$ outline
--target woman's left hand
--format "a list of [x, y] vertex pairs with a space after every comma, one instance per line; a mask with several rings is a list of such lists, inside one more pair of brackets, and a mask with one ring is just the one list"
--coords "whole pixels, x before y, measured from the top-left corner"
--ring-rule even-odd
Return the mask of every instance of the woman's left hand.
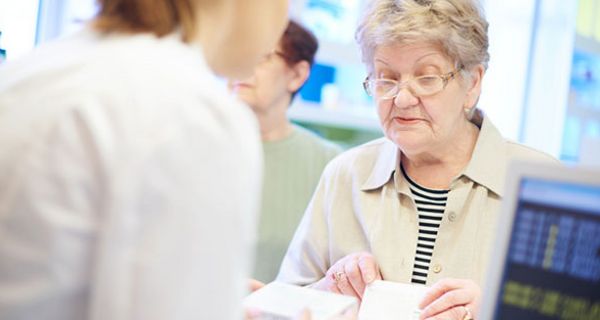
[[455, 279], [449, 278], [440, 280], [431, 287], [421, 302], [419, 306], [422, 310], [419, 320], [448, 320], [462, 320], [473, 319], [478, 314], [480, 305], [481, 295], [481, 291], [479, 286], [474, 281], [465, 279]]
[[265, 286], [265, 283], [262, 282], [252, 278], [249, 278], [248, 281], [248, 287], [250, 292], [253, 292], [258, 290]]

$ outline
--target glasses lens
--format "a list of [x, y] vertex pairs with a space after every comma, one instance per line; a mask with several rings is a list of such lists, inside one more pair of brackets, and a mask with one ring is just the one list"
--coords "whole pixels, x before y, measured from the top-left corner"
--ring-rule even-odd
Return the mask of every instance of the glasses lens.
[[445, 85], [444, 80], [441, 76], [431, 76], [421, 76], [407, 82], [399, 85], [398, 82], [393, 80], [383, 79], [379, 79], [367, 80], [365, 83], [365, 88], [368, 94], [377, 99], [392, 99], [399, 93], [399, 86], [403, 87], [407, 85], [412, 93], [417, 96], [426, 96], [433, 95], [443, 90]]
[[412, 88], [414, 92], [418, 95], [423, 96], [432, 95], [441, 91], [444, 86], [444, 82], [442, 78], [438, 76], [424, 76], [413, 79], [415, 80], [412, 83]]
[[397, 89], [397, 82], [390, 80], [379, 79], [375, 80], [370, 80], [370, 86], [371, 92], [374, 97], [378, 99], [388, 99], [394, 97], [396, 93]]

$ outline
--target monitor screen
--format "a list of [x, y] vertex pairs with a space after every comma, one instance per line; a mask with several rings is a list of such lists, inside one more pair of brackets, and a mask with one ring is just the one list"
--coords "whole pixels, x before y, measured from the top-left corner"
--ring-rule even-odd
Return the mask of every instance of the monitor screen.
[[546, 180], [538, 178], [523, 178], [520, 183], [518, 200], [499, 294], [497, 298], [494, 319], [591, 319], [600, 319], [600, 186], [583, 185]]

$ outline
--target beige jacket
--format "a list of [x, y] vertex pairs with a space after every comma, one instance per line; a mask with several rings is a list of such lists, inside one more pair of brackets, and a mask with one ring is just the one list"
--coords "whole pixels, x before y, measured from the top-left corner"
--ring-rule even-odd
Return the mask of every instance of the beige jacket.
[[[311, 284], [321, 279], [332, 264], [349, 254], [361, 251], [371, 252], [380, 266], [382, 275], [385, 280], [409, 283], [413, 270], [418, 234], [418, 218], [416, 206], [411, 197], [408, 183], [399, 170], [399, 150], [391, 141], [381, 138], [343, 153], [331, 162], [324, 171], [317, 189], [298, 228], [285, 257], [277, 280], [302, 285]], [[472, 279], [481, 285], [487, 269], [503, 191], [507, 166], [512, 159], [549, 162], [556, 162], [555, 158], [519, 144], [505, 140], [491, 122], [480, 115], [473, 122], [480, 127], [480, 133], [470, 161], [462, 173], [452, 181], [443, 219], [441, 223], [428, 275], [427, 286], [447, 277]]]

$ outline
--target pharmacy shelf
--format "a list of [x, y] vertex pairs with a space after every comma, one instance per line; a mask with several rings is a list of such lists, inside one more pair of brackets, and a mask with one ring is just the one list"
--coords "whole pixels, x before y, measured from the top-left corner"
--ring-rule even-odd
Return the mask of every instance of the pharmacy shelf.
[[379, 121], [374, 106], [362, 106], [327, 108], [323, 108], [322, 105], [303, 102], [299, 102], [293, 104], [288, 113], [289, 118], [294, 121], [334, 127], [339, 128], [358, 130], [380, 133], [381, 131]]
[[336, 66], [345, 65], [362, 65], [360, 53], [360, 49], [357, 44], [354, 43], [342, 44], [331, 41], [320, 41], [318, 50], [316, 55], [316, 59], [319, 63]]

